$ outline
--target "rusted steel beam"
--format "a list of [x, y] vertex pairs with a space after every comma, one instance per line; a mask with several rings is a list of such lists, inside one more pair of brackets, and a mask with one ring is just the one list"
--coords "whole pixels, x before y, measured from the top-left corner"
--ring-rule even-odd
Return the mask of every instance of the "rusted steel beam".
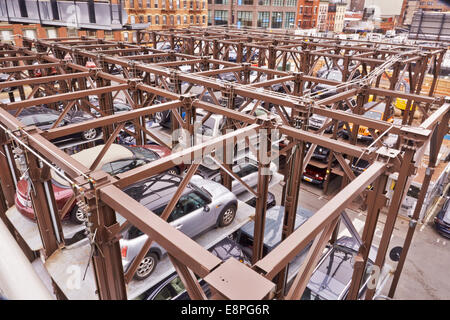
[[73, 79], [85, 77], [89, 76], [91, 74], [88, 72], [83, 72], [79, 73], [73, 73], [61, 75], [48, 76], [29, 79], [18, 80], [14, 80], [10, 81], [0, 82], [0, 89], [2, 89], [6, 88], [26, 85], [41, 84], [57, 81]]
[[177, 273], [182, 281], [191, 300], [208, 300], [194, 273], [188, 268], [177, 260], [174, 256], [170, 255], [169, 254], [169, 258], [173, 265]]
[[142, 166], [121, 174], [117, 175], [118, 181], [114, 183], [118, 188], [123, 188], [137, 181], [172, 168], [176, 164], [190, 162], [193, 154], [194, 159], [198, 159], [212, 151], [216, 148], [221, 148], [224, 141], [230, 139], [243, 139], [247, 136], [254, 135], [259, 125], [254, 124], [246, 127], [210, 140], [186, 149], [177, 152]]
[[50, 140], [60, 137], [75, 133], [84, 131], [88, 129], [101, 127], [106, 125], [123, 122], [129, 121], [135, 119], [139, 117], [156, 113], [162, 111], [167, 110], [178, 107], [182, 105], [182, 103], [178, 101], [174, 101], [142, 108], [135, 109], [121, 114], [112, 115], [101, 117], [83, 122], [69, 125], [62, 127], [51, 129], [47, 131], [42, 133], [44, 137]]
[[20, 108], [24, 108], [32, 106], [37, 105], [56, 102], [60, 101], [64, 101], [77, 99], [84, 98], [89, 95], [97, 95], [102, 93], [126, 89], [130, 86], [127, 84], [121, 84], [108, 87], [99, 88], [93, 89], [82, 90], [74, 92], [65, 93], [57, 95], [38, 98], [31, 99], [23, 101], [14, 102], [10, 103], [3, 107], [8, 110], [14, 110]]
[[347, 206], [352, 201], [371, 183], [379, 176], [385, 172], [386, 168], [386, 163], [376, 161], [365, 171], [343, 189], [320, 209], [300, 227], [274, 249], [254, 266], [255, 270], [263, 272], [268, 279], [271, 279], [298, 254], [301, 250], [305, 248], [308, 243], [314, 239], [317, 235], [332, 219], [337, 218], [340, 214]]

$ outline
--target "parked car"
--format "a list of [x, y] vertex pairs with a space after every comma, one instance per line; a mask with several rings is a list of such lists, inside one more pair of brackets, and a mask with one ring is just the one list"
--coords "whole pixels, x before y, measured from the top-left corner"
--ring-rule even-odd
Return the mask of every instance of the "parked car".
[[[191, 179], [188, 185], [184, 190], [174, 209], [167, 220], [172, 226], [192, 238], [213, 227], [225, 227], [231, 224], [235, 218], [238, 205], [236, 196], [222, 185], [195, 175]], [[181, 177], [165, 173], [154, 176], [129, 186], [123, 191], [157, 215], [161, 215], [182, 181]], [[124, 270], [127, 270], [142, 248], [149, 237], [134, 226], [130, 226], [123, 231], [120, 243]], [[140, 263], [134, 277], [138, 280], [142, 280], [148, 277], [154, 270], [158, 262], [167, 252], [155, 242]]]
[[[338, 92], [333, 88], [336, 86], [325, 84], [319, 83], [311, 89], [311, 92], [315, 94], [318, 98], [322, 99], [333, 96]], [[330, 69], [322, 72], [318, 71], [318, 77], [329, 80], [342, 81], [343, 77], [342, 78], [342, 73], [339, 69], [335, 68]], [[359, 70], [356, 70], [351, 79], [358, 78], [361, 74]]]
[[[24, 108], [17, 117], [18, 120], [22, 122], [26, 126], [34, 125], [44, 131], [50, 129], [59, 117], [61, 113], [55, 110], [42, 106], [34, 106], [32, 107]], [[58, 126], [59, 127], [82, 122], [94, 119], [92, 115], [86, 112], [79, 110], [70, 110], [64, 117]], [[54, 139], [52, 142], [59, 142], [65, 140], [81, 139], [86, 141], [93, 140], [99, 136], [102, 130], [98, 128], [92, 128], [85, 131]], [[16, 110], [12, 110], [11, 113], [15, 114]]]
[[[268, 195], [266, 204], [266, 208], [269, 209], [275, 206], [276, 206], [276, 199], [274, 194], [270, 192], [268, 192]], [[254, 197], [247, 201], [246, 200], [246, 204], [247, 204], [255, 208], [256, 208], [256, 197]]]
[[[328, 159], [330, 154], [330, 150], [327, 148], [321, 146], [317, 146], [314, 151], [312, 157], [313, 158], [319, 161], [326, 163], [328, 162]], [[306, 143], [306, 151], [308, 151], [311, 145], [310, 143]]]
[[[345, 300], [348, 294], [353, 273], [353, 257], [358, 252], [359, 246], [356, 240], [352, 237], [345, 236], [338, 239], [323, 256], [314, 270], [302, 296], [300, 300]], [[369, 257], [363, 279], [363, 284], [359, 292], [358, 298], [363, 297], [367, 288], [371, 267], [376, 256], [377, 248], [372, 246], [369, 252]]]
[[[363, 114], [363, 116], [371, 119], [378, 120], [383, 120], [386, 104], [383, 102], [378, 103], [378, 102], [371, 101], [364, 105], [364, 109], [370, 109]], [[373, 139], [369, 130], [369, 128], [361, 125], [358, 130], [357, 138], [364, 141], [372, 141]], [[388, 108], [389, 112], [387, 118], [387, 122], [393, 123], [394, 119], [393, 117], [394, 113], [394, 108], [392, 105]], [[344, 123], [342, 133], [344, 138], [349, 138], [350, 132]], [[352, 130], [353, 124], [349, 123], [350, 130]], [[375, 130], [376, 133], [379, 133], [379, 130]], [[372, 106], [377, 103], [375, 107]], [[349, 109], [348, 112], [352, 112]]]
[[[104, 171], [114, 176], [153, 161], [170, 154], [170, 149], [161, 146], [151, 145], [140, 147], [129, 147], [116, 144], [112, 144], [100, 162], [99, 167]], [[21, 214], [30, 219], [35, 220], [35, 215], [32, 204], [30, 194], [30, 187], [27, 177], [19, 181], [17, 185], [17, 191], [15, 197], [15, 204], [17, 209]], [[58, 211], [61, 210], [73, 194], [72, 188], [66, 181], [56, 174], [52, 172], [52, 186]], [[104, 146], [100, 145], [95, 147], [83, 150], [71, 156], [85, 166], [89, 168]], [[71, 221], [79, 224], [85, 222], [85, 213], [74, 203], [65, 218], [70, 218]], [[174, 167], [170, 172], [175, 173], [179, 173], [182, 168]]]
[[[116, 100], [113, 101], [113, 110], [114, 114], [118, 114], [130, 111], [132, 110], [132, 107], [128, 104], [123, 102], [116, 99]], [[93, 105], [98, 108], [100, 108], [98, 97], [94, 96], [89, 97], [89, 102]], [[94, 115], [99, 116], [100, 116], [100, 113], [96, 110], [92, 108], [91, 111]]]
[[326, 176], [327, 172], [327, 168], [321, 168], [308, 164], [306, 167], [304, 172], [302, 176], [302, 179], [316, 185], [321, 185], [324, 183]]
[[[0, 73], [0, 82], [10, 81], [14, 81], [16, 79], [12, 77], [10, 79], [10, 75], [5, 73]], [[11, 92], [17, 89], [17, 87], [6, 87], [1, 89], [0, 92]]]
[[[309, 117], [308, 122], [308, 127], [313, 130], [319, 130], [325, 124], [327, 117], [317, 114], [313, 114]], [[331, 124], [326, 128], [324, 132], [327, 133], [332, 133], [334, 130], [334, 124]], [[340, 103], [338, 109], [341, 110], [349, 110], [348, 106], [344, 103]], [[349, 99], [350, 103], [353, 108], [356, 104], [356, 101], [353, 99]], [[341, 121], [337, 121], [337, 126], [339, 130], [343, 125], [343, 122]]]
[[[284, 210], [284, 206], [276, 206], [266, 210], [266, 215], [264, 233], [264, 237], [263, 254], [265, 255], [276, 247], [281, 241], [283, 225]], [[248, 256], [252, 256], [254, 228], [254, 221], [250, 221], [238, 230], [235, 235], [236, 241], [242, 246], [243, 250]], [[313, 212], [299, 206], [297, 209], [294, 227], [294, 229], [297, 229], [313, 215]], [[307, 246], [299, 255], [306, 253], [309, 246]]]
[[[257, 159], [253, 156], [249, 154], [249, 155], [237, 158], [231, 166], [232, 171], [242, 179], [249, 187], [253, 188], [257, 186], [258, 180], [258, 164]], [[201, 165], [197, 171], [197, 174], [206, 179], [222, 184], [222, 176], [219, 169], [213, 170], [205, 166]], [[232, 178], [232, 192], [237, 195], [247, 191], [247, 189], [237, 180]], [[277, 170], [276, 165], [272, 162], [270, 163], [271, 179], [273, 175]]]
[[365, 171], [370, 165], [370, 164], [367, 160], [361, 159], [358, 160], [358, 158], [354, 157], [352, 162], [351, 167], [353, 171], [357, 176]]
[[[140, 298], [147, 300], [191, 300], [185, 288], [183, 283], [176, 272], [175, 272], [145, 292]], [[225, 262], [228, 258], [233, 258], [248, 265], [252, 265], [249, 259], [244, 253], [239, 245], [234, 241], [228, 238], [225, 238], [208, 250]], [[207, 283], [202, 279], [198, 278], [200, 284], [203, 291], [209, 299], [211, 295], [211, 291]]]
[[447, 197], [442, 208], [438, 213], [434, 219], [435, 226], [438, 233], [445, 237], [450, 239], [450, 204], [449, 206], [450, 200], [450, 196], [447, 196]]

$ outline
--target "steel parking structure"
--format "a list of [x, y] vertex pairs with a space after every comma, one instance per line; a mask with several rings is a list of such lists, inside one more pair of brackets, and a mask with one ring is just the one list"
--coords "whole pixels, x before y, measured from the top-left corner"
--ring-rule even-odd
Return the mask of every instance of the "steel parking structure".
[[[388, 175], [397, 171], [398, 177], [393, 197], [390, 202], [375, 265], [382, 268], [405, 190], [426, 147], [430, 145], [430, 167], [426, 174], [390, 292], [393, 297], [413, 235], [416, 223], [444, 135], [448, 132], [449, 106], [445, 99], [433, 96], [446, 47], [439, 46], [407, 45], [297, 36], [293, 34], [213, 27], [182, 30], [138, 31], [137, 44], [87, 38], [23, 39], [23, 47], [2, 43], [0, 50], [1, 71], [12, 76], [0, 85], [0, 89], [18, 87], [20, 100], [0, 104], [0, 175], [1, 187], [0, 216], [31, 262], [39, 253], [46, 259], [66, 249], [61, 222], [70, 206], [57, 210], [51, 187], [50, 170], [62, 170], [76, 194], [71, 201], [79, 202], [87, 213], [86, 233], [92, 247], [91, 257], [99, 299], [127, 299], [126, 287], [137, 267], [136, 263], [124, 274], [118, 240], [123, 227], [116, 219], [115, 211], [150, 237], [139, 256], [143, 257], [153, 241], [165, 248], [191, 299], [207, 299], [195, 276], [202, 277], [212, 290], [212, 299], [300, 299], [326, 244], [334, 239], [342, 212], [358, 197], [362, 197], [367, 211], [360, 249], [355, 259], [353, 276], [348, 299], [357, 299], [380, 211], [386, 205], [385, 189]], [[260, 161], [256, 197], [254, 243], [251, 269], [233, 259], [222, 261], [196, 242], [171, 226], [165, 221], [189, 180], [198, 168], [196, 155], [205, 150], [213, 151], [240, 140], [247, 140], [252, 132], [258, 132], [265, 150], [256, 150], [249, 144], [250, 151], [259, 157], [266, 156], [270, 158], [287, 155], [282, 204], [285, 208], [282, 241], [274, 250], [264, 256], [262, 251], [269, 177], [261, 173], [268, 163]], [[203, 122], [214, 113], [227, 117], [223, 135], [198, 144], [192, 138], [186, 148], [150, 163], [113, 177], [93, 165], [88, 169], [56, 146], [51, 140], [93, 128], [101, 128], [105, 146], [94, 163], [98, 164], [121, 130], [126, 130], [135, 137], [137, 146], [150, 140], [175, 148], [177, 137], [168, 145], [145, 127], [146, 120], [157, 112], [171, 110], [172, 130], [183, 128], [195, 138], [195, 116], [197, 107], [208, 113]], [[317, 145], [329, 148], [343, 170], [341, 190], [298, 229], [293, 229], [303, 170], [310, 161]], [[160, 218], [121, 190], [131, 184], [171, 168], [178, 160], [193, 159], [178, 190]], [[40, 253], [32, 251], [5, 214], [14, 203], [16, 185], [21, 173], [13, 159], [18, 152], [24, 157], [29, 176], [34, 188], [31, 198], [43, 247]], [[9, 111], [44, 104], [54, 108], [63, 102], [62, 116], [74, 108], [90, 112], [94, 109], [101, 115], [92, 120], [60, 127], [56, 124], [45, 132], [33, 126], [25, 126]], [[401, 124], [361, 117], [369, 97], [388, 106], [398, 98], [407, 100]], [[273, 117], [257, 117], [241, 111], [254, 100], [255, 106], [272, 103], [283, 123], [277, 123]], [[286, 288], [287, 266], [312, 241], [312, 245], [290, 288]], [[315, 76], [314, 71], [319, 62], [340, 69], [343, 81], [326, 80]], [[277, 130], [289, 139], [289, 145], [278, 151], [270, 150], [271, 130]], [[112, 101], [120, 92], [133, 109], [127, 113], [114, 114]], [[370, 146], [361, 145], [357, 138], [359, 126], [367, 127], [375, 140]], [[318, 131], [308, 131], [308, 119], [314, 113], [328, 118]], [[364, 159], [372, 164], [361, 174], [356, 177], [351, 168], [352, 159]], [[348, 143], [337, 138], [337, 121], [342, 121], [351, 131]], [[324, 99], [311, 91], [318, 84], [329, 85], [334, 94]], [[222, 169], [224, 185], [231, 190], [231, 179], [238, 179], [225, 163]], [[422, 96], [421, 87], [426, 74], [431, 71], [433, 80], [429, 93]], [[397, 135], [397, 142], [390, 148], [383, 143], [387, 133]], [[410, 92], [400, 92], [398, 84], [401, 79], [408, 79]], [[216, 76], [232, 72], [237, 82], [222, 81]], [[54, 291], [58, 298], [65, 299], [65, 294], [53, 280]], [[89, 96], [98, 96], [99, 108], [89, 103]], [[338, 110], [338, 103], [346, 103], [352, 112]], [[376, 290], [368, 289], [364, 299], [373, 299]], [[200, 101], [206, 93], [210, 94], [215, 103]], [[235, 100], [238, 96], [244, 100], [243, 105], [235, 110]], [[273, 84], [281, 85], [286, 93], [272, 91]], [[332, 135], [324, 135], [325, 128], [335, 124]], [[170, 50], [157, 50], [159, 44], [169, 44]], [[153, 104], [157, 96], [166, 98], [167, 102]], [[298, 72], [286, 71], [290, 60]], [[236, 52], [236, 62], [229, 62], [231, 50]], [[192, 87], [200, 88], [200, 97], [191, 93]], [[42, 70], [42, 77], [33, 77], [33, 70]], [[118, 75], [109, 74], [116, 67], [122, 69]], [[124, 128], [127, 122], [132, 122], [134, 131]], [[356, 97], [356, 107], [348, 103], [351, 97]], [[225, 102], [221, 104], [215, 95], [218, 91]], [[360, 78], [353, 78], [357, 69], [362, 69]], [[190, 72], [181, 71], [180, 66], [190, 66]], [[413, 118], [417, 109], [421, 114], [420, 120]], [[96, 68], [86, 67], [88, 61], [95, 63]], [[251, 63], [256, 51], [257, 63]], [[185, 119], [181, 115], [181, 107], [185, 112]], [[326, 168], [331, 168], [331, 156]], [[307, 152], [306, 143], [312, 144]]]

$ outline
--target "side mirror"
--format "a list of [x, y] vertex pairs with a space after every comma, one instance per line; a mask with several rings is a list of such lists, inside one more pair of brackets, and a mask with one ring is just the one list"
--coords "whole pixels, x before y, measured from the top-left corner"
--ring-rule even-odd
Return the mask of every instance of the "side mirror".
[[205, 205], [204, 207], [204, 211], [207, 212], [211, 211], [210, 210], [209, 206]]

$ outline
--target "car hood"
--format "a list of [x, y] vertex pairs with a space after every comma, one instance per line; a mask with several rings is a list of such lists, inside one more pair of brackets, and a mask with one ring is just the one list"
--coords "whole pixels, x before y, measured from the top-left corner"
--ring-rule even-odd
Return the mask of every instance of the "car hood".
[[234, 197], [236, 196], [232, 193], [232, 192], [222, 185], [213, 181], [212, 181], [205, 179], [198, 175], [195, 175], [191, 178], [190, 183], [199, 188], [205, 191], [211, 195], [212, 196], [211, 198], [219, 197], [220, 196], [221, 197], [228, 193]]

